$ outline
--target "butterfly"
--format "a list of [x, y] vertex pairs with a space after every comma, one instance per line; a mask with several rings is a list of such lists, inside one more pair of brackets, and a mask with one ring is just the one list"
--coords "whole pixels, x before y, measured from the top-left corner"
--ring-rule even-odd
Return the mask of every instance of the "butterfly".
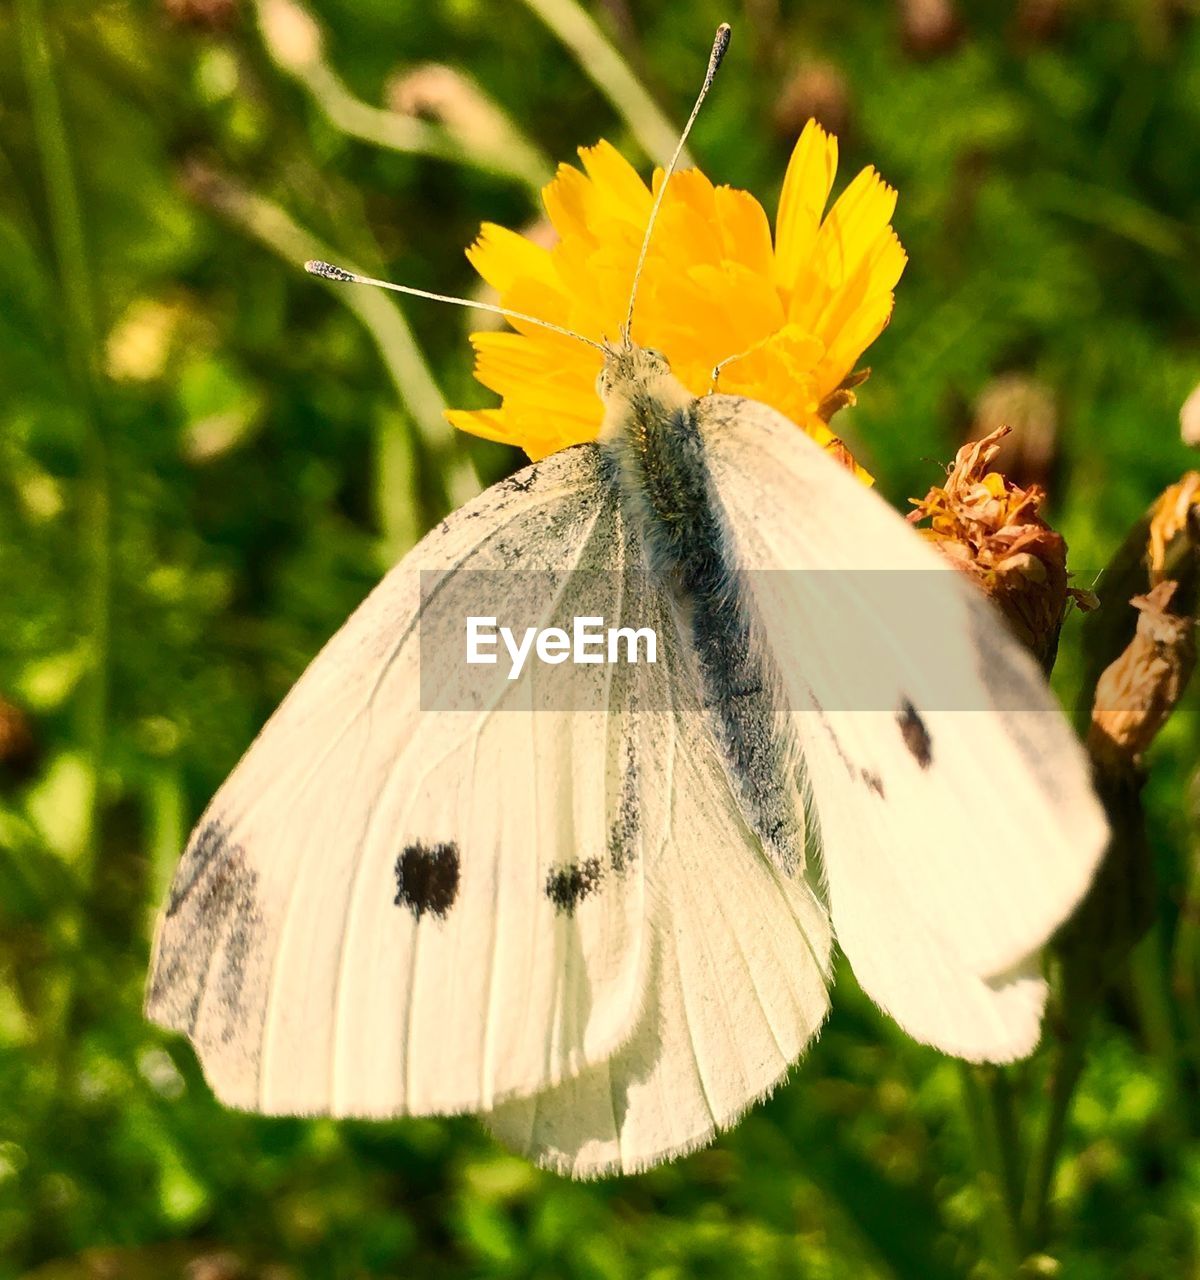
[[[1035, 665], [982, 594], [888, 505], [778, 411], [740, 396], [688, 392], [660, 353], [633, 343], [628, 320], [618, 341], [602, 343], [600, 438], [549, 454], [453, 513], [394, 568], [313, 662], [211, 802], [184, 852], [158, 927], [145, 1007], [152, 1020], [190, 1036], [215, 1094], [228, 1105], [271, 1113], [377, 1117], [474, 1112], [511, 1148], [574, 1177], [637, 1171], [706, 1143], [780, 1082], [827, 1018], [835, 939], [867, 994], [915, 1039], [971, 1061], [1012, 1061], [1035, 1047], [1046, 993], [1038, 952], [1086, 891], [1108, 836], [1083, 754]], [[468, 618], [531, 617], [544, 624], [598, 616], [656, 637], [655, 661], [554, 665], [555, 695], [538, 660], [466, 697], [460, 647]], [[691, 125], [729, 37], [722, 28]], [[358, 279], [320, 263], [318, 274]]]

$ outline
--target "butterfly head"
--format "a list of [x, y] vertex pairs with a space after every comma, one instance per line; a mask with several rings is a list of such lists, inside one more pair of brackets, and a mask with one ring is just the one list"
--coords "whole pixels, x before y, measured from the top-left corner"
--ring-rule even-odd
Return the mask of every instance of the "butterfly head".
[[668, 358], [658, 350], [625, 341], [606, 345], [604, 363], [597, 377], [596, 391], [605, 408], [605, 415], [600, 434], [601, 441], [629, 431], [631, 424], [648, 420], [667, 421], [674, 412], [691, 404], [694, 397], [672, 372]]
[[672, 376], [669, 362], [663, 353], [653, 348], [639, 346], [629, 341], [618, 343], [606, 343], [604, 347], [604, 363], [597, 377], [595, 390], [606, 406], [611, 398], [632, 386], [648, 383], [665, 376]]

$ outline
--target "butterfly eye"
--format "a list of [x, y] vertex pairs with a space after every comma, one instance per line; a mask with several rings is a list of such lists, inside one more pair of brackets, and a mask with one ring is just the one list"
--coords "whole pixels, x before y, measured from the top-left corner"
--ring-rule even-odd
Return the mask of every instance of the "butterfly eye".
[[645, 348], [644, 353], [651, 367], [657, 371], [666, 372], [670, 372], [670, 364], [664, 353], [657, 349], [653, 348]]

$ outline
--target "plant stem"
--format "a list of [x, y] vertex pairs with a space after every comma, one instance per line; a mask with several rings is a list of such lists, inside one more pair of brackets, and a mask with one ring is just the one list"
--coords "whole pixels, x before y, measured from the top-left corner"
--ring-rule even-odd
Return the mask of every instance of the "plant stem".
[[1130, 976], [1143, 1031], [1150, 1051], [1161, 1071], [1164, 1096], [1161, 1112], [1163, 1129], [1173, 1152], [1182, 1150], [1187, 1141], [1188, 1121], [1184, 1088], [1181, 1084], [1179, 1041], [1174, 1019], [1165, 947], [1160, 923], [1156, 921], [1147, 934], [1134, 949], [1130, 958]]
[[99, 854], [100, 786], [107, 739], [111, 613], [111, 490], [108, 449], [101, 418], [98, 382], [97, 327], [75, 174], [44, 19], [42, 0], [17, 0], [16, 10], [21, 63], [31, 106], [34, 131], [42, 167], [62, 308], [64, 350], [69, 380], [80, 416], [82, 465], [79, 489], [80, 577], [81, 623], [91, 648], [89, 668], [77, 704], [80, 733], [88, 758], [91, 780], [77, 869], [84, 892], [90, 887]]
[[1006, 1101], [999, 1105], [994, 1075], [970, 1064], [961, 1063], [960, 1076], [964, 1104], [972, 1135], [979, 1181], [984, 1193], [987, 1212], [984, 1227], [985, 1242], [995, 1271], [1006, 1280], [1016, 1276], [1025, 1255], [1017, 1216], [1015, 1199], [1016, 1137], [1011, 1110]]
[[[633, 72], [588, 13], [574, 0], [524, 0], [528, 6], [575, 56], [580, 66], [614, 108], [644, 151], [654, 162], [665, 166], [673, 152], [679, 136], [679, 129], [665, 116]], [[682, 167], [692, 163], [685, 153], [681, 157]]]
[[258, 1], [257, 14], [267, 50], [278, 67], [302, 83], [332, 125], [346, 135], [397, 152], [425, 155], [520, 181], [536, 193], [554, 174], [548, 160], [478, 86], [472, 85], [473, 96], [486, 115], [473, 130], [453, 129], [440, 122], [427, 121], [366, 103], [354, 95], [324, 58], [324, 34], [309, 11], [294, 0]]
[[89, 775], [78, 842], [70, 851], [76, 893], [56, 921], [64, 963], [45, 983], [46, 1008], [41, 1019], [45, 1046], [62, 1091], [68, 1088], [77, 1039], [74, 1027], [79, 1005], [80, 958], [85, 950], [91, 893], [101, 853], [101, 791], [108, 731], [112, 570], [111, 485], [107, 444], [102, 423], [98, 387], [97, 328], [75, 174], [44, 19], [42, 0], [17, 0], [16, 13], [20, 63], [30, 101], [34, 135], [42, 169], [61, 306], [65, 374], [78, 415], [80, 468], [77, 484], [80, 630], [90, 650], [88, 665], [72, 708]]
[[1190, 832], [1188, 846], [1189, 868], [1188, 881], [1181, 905], [1171, 964], [1171, 990], [1185, 1030], [1185, 1051], [1193, 1078], [1200, 1076], [1200, 1013], [1198, 983], [1200, 976], [1200, 769], [1191, 776], [1187, 789]]
[[[443, 510], [456, 507], [479, 492], [480, 481], [473, 462], [459, 434], [444, 420], [445, 401], [423, 354], [400, 308], [380, 290], [331, 284], [337, 299], [358, 317], [370, 333], [427, 455], [435, 462], [431, 477], [442, 491], [437, 495]], [[246, 189], [224, 175], [194, 164], [185, 178], [189, 189], [197, 199], [231, 221], [292, 265], [300, 275], [304, 260], [337, 257], [347, 266], [354, 266], [293, 220], [280, 206]], [[385, 529], [390, 529], [392, 521], [385, 521]]]
[[1086, 1040], [1086, 1019], [1075, 1019], [1059, 1042], [1051, 1077], [1049, 1106], [1041, 1139], [1029, 1165], [1022, 1219], [1027, 1239], [1034, 1251], [1044, 1246], [1050, 1223], [1050, 1197], [1056, 1165], [1066, 1130], [1066, 1125], [1075, 1088], [1082, 1073]]

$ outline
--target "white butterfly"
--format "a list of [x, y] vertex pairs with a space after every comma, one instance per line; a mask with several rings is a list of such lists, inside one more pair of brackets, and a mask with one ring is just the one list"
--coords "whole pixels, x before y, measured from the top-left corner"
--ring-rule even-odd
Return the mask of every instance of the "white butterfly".
[[[477, 1112], [513, 1148], [572, 1176], [639, 1170], [704, 1143], [780, 1082], [825, 1019], [834, 936], [868, 994], [915, 1038], [969, 1060], [1009, 1061], [1036, 1044], [1046, 992], [1036, 955], [1085, 891], [1108, 837], [1082, 752], [1033, 664], [974, 585], [943, 561], [904, 520], [786, 419], [762, 404], [720, 395], [693, 398], [658, 355], [625, 341], [605, 348], [603, 436], [537, 462], [456, 512], [397, 565], [311, 665], [212, 802], [183, 856], [157, 935], [146, 1011], [192, 1039], [213, 1089], [226, 1104], [268, 1112], [372, 1116]], [[466, 614], [562, 620], [596, 613], [657, 632], [655, 664], [559, 667], [551, 703], [546, 669], [533, 661], [471, 710], [453, 710], [453, 663], [428, 659], [460, 644]], [[536, 592], [545, 572], [559, 585], [549, 598]]]

